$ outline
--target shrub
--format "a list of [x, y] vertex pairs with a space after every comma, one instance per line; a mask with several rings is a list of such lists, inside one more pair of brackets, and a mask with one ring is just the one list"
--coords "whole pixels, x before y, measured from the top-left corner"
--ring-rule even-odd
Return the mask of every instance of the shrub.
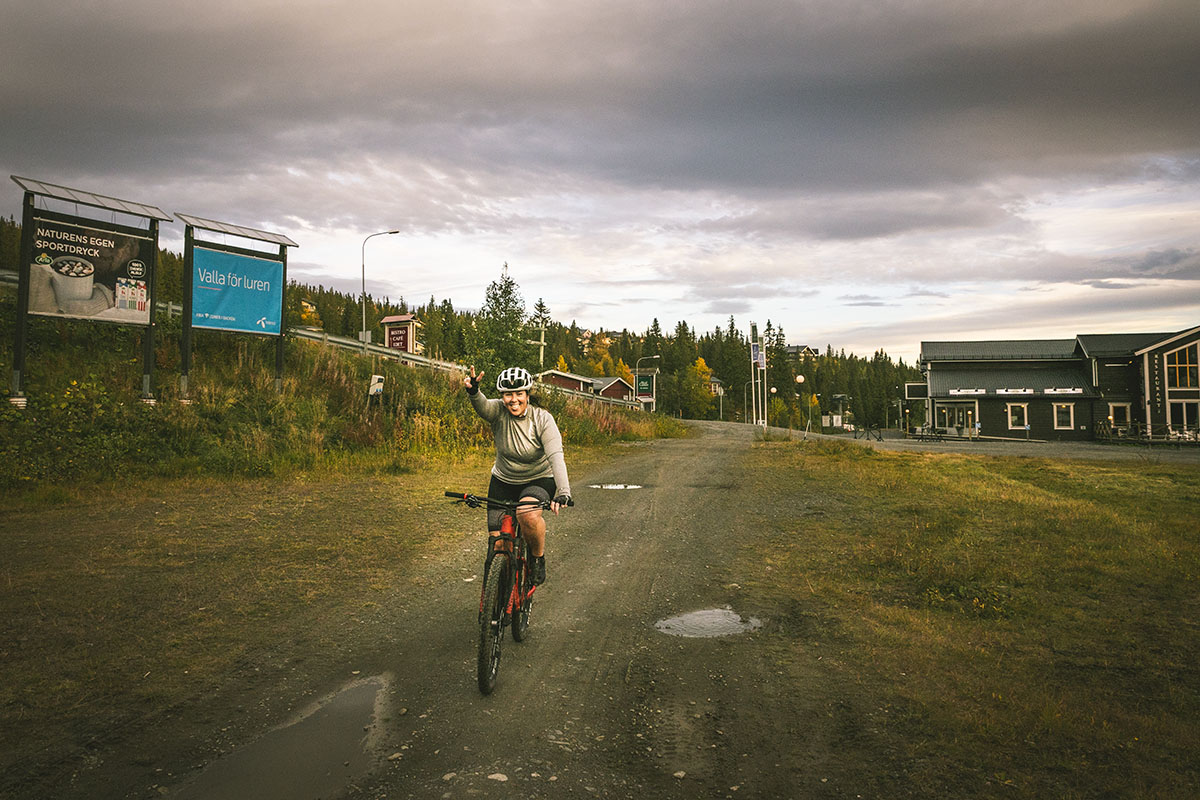
[[[286, 340], [282, 392], [277, 390], [274, 375], [276, 341], [195, 330], [188, 405], [180, 404], [177, 382], [158, 372], [160, 403], [151, 407], [138, 401], [141, 387], [141, 331], [72, 320], [38, 320], [29, 327], [28, 407], [22, 412], [6, 404], [0, 411], [0, 486], [7, 488], [45, 482], [66, 484], [102, 480], [137, 472], [262, 476], [293, 468], [311, 468], [356, 454], [380, 458], [379, 470], [404, 471], [404, 454], [461, 456], [490, 444], [488, 428], [472, 411], [457, 375], [402, 365], [305, 341]], [[556, 416], [568, 445], [591, 445], [616, 440], [682, 434], [683, 426], [676, 421], [578, 399], [550, 389], [541, 393], [539, 402]], [[154, 357], [159, 366], [173, 364], [179, 348], [178, 321], [163, 326]], [[369, 399], [366, 388], [373, 373], [385, 376], [384, 393]]]

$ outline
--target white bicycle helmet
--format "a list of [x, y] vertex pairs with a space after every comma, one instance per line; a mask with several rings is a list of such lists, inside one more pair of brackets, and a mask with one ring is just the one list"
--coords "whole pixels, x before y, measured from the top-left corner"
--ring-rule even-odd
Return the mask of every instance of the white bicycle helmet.
[[502, 392], [528, 391], [533, 385], [533, 378], [527, 370], [519, 367], [511, 367], [502, 371], [496, 379], [496, 390]]

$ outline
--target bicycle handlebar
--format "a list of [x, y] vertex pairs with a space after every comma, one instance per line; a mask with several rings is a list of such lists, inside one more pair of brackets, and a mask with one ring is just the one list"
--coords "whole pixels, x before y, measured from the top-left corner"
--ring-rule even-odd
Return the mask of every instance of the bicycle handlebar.
[[[468, 493], [445, 491], [444, 496], [452, 498], [473, 508], [478, 508], [486, 504], [496, 507], [514, 511], [522, 507], [538, 507], [544, 509], [550, 509], [551, 501], [508, 501], [476, 496]], [[567, 507], [574, 506], [574, 499], [568, 498]]]

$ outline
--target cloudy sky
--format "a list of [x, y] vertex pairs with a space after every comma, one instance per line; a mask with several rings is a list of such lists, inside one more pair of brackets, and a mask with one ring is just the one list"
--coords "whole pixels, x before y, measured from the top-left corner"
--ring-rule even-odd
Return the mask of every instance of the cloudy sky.
[[[289, 255], [289, 276], [357, 292], [364, 236], [396, 227], [402, 234], [372, 238], [366, 249], [367, 290], [412, 301], [449, 298], [459, 307], [477, 307], [505, 261], [530, 305], [541, 296], [559, 321], [643, 332], [655, 317], [666, 330], [684, 319], [701, 332], [734, 319], [782, 325], [789, 342], [915, 359], [922, 339], [1068, 338], [1078, 333], [1176, 330], [1200, 324], [1200, 4], [1193, 0], [518, 0], [427, 1], [215, 0], [191, 5], [117, 0], [0, 0], [0, 171], [289, 235], [301, 246]], [[0, 213], [19, 216], [21, 190], [13, 183], [0, 196]], [[183, 225], [164, 227], [162, 244], [181, 251]]]

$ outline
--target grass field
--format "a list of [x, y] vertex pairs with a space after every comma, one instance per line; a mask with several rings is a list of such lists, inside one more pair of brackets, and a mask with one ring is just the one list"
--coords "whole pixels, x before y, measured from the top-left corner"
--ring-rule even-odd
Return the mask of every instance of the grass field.
[[876, 763], [883, 753], [909, 792], [928, 797], [1186, 797], [1200, 791], [1200, 470], [1194, 466], [1064, 462], [1017, 458], [879, 453], [844, 443], [762, 443], [749, 455], [747, 476], [766, 500], [751, 516], [759, 533], [751, 535], [739, 569], [753, 576], [747, 594], [789, 623], [780, 662], [795, 665], [821, 651], [863, 723], [847, 735], [847, 748]]

